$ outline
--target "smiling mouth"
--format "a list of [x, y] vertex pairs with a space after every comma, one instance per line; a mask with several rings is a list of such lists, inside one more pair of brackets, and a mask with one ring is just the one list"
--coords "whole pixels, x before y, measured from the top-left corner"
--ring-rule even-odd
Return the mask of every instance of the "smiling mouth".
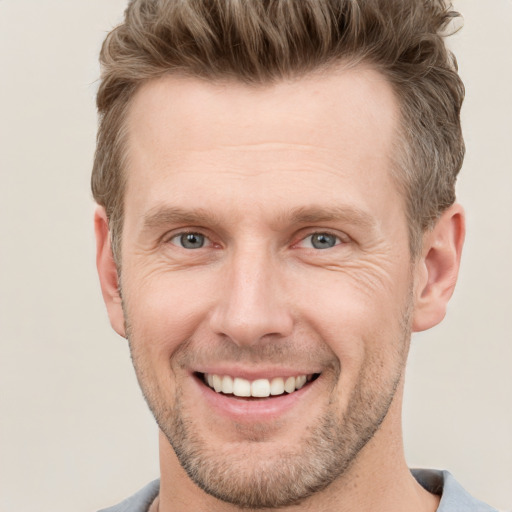
[[197, 375], [206, 385], [219, 394], [223, 394], [241, 398], [260, 398], [275, 397], [290, 394], [303, 388], [318, 378], [320, 374], [316, 373], [312, 374], [287, 377], [278, 377], [270, 379], [257, 379], [252, 381], [242, 378], [225, 375], [198, 373]]

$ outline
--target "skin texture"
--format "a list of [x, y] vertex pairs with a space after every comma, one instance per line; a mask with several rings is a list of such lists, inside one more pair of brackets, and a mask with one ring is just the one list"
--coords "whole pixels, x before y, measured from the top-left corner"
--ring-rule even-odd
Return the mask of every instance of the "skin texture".
[[[107, 219], [101, 207], [96, 211], [97, 261], [103, 293], [114, 330], [128, 338], [139, 383], [161, 430], [160, 443], [162, 479], [159, 510], [232, 510], [265, 508], [303, 510], [435, 510], [438, 499], [420, 488], [409, 473], [403, 456], [400, 421], [402, 387], [411, 330], [424, 330], [440, 322], [456, 280], [464, 233], [463, 210], [456, 204], [443, 215], [434, 229], [425, 235], [422, 256], [411, 262], [404, 205], [391, 176], [391, 156], [398, 123], [398, 107], [390, 85], [376, 72], [362, 67], [335, 71], [261, 88], [234, 83], [214, 84], [171, 76], [146, 83], [136, 94], [128, 118], [128, 165], [122, 247], [122, 274], [120, 284], [110, 249]], [[218, 396], [197, 379], [196, 372], [218, 373], [249, 378], [320, 373], [319, 378], [298, 393], [293, 401], [265, 400], [275, 407]], [[314, 233], [328, 233], [336, 243], [331, 247], [319, 250], [312, 245]], [[181, 234], [196, 233], [205, 243], [198, 249], [184, 248]]]

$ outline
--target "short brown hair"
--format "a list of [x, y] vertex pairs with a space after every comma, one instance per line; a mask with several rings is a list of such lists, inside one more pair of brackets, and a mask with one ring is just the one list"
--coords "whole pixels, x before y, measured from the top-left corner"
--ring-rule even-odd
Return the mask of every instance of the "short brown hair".
[[95, 200], [106, 208], [116, 261], [120, 261], [119, 245], [123, 216], [124, 181], [123, 165], [126, 113], [135, 91], [146, 81], [171, 73], [213, 80], [233, 79], [249, 84], [265, 84], [289, 77], [296, 77], [343, 61], [369, 64], [382, 73], [393, 86], [401, 108], [401, 127], [396, 146], [396, 178], [405, 196], [409, 225], [411, 254], [418, 254], [422, 235], [455, 200], [455, 181], [463, 161], [464, 147], [460, 124], [460, 110], [464, 95], [464, 87], [457, 73], [456, 59], [445, 47], [443, 36], [451, 20], [459, 15], [443, 0], [131, 0], [126, 10], [124, 22], [109, 33], [101, 50], [102, 77], [96, 100], [100, 118], [92, 180], [92, 189]]

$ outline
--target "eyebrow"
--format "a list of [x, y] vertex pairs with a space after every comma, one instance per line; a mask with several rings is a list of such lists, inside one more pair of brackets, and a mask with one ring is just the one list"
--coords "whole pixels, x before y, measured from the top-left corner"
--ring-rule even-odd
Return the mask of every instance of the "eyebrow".
[[291, 219], [292, 223], [301, 224], [307, 224], [311, 223], [344, 221], [356, 226], [368, 229], [374, 227], [376, 223], [374, 219], [370, 214], [359, 208], [352, 206], [342, 206], [324, 207], [313, 206], [309, 207], [299, 207], [286, 214], [286, 217]]
[[[282, 210], [277, 214], [278, 224], [311, 224], [325, 222], [343, 221], [362, 228], [370, 229], [376, 225], [375, 219], [368, 213], [354, 206], [338, 206], [326, 207], [313, 205], [294, 208], [290, 210]], [[144, 229], [154, 229], [173, 224], [187, 224], [201, 226], [207, 225], [212, 226], [222, 225], [221, 217], [211, 211], [201, 208], [186, 209], [169, 206], [157, 206], [145, 213], [143, 223]], [[233, 223], [233, 217], [229, 220]]]
[[185, 209], [174, 207], [159, 207], [157, 206], [145, 214], [143, 224], [145, 229], [152, 229], [171, 224], [190, 224], [194, 225], [213, 224], [220, 224], [218, 216], [202, 208], [194, 209]]

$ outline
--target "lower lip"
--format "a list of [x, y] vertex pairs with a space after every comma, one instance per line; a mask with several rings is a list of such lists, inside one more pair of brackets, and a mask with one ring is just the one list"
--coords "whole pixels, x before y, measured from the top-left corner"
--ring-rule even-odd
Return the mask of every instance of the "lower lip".
[[202, 396], [210, 408], [218, 414], [238, 422], [249, 423], [270, 421], [279, 418], [303, 400], [310, 394], [320, 378], [320, 377], [310, 382], [302, 388], [292, 393], [256, 400], [246, 400], [229, 395], [218, 393], [202, 382], [198, 377], [194, 376], [193, 379], [198, 387]]

